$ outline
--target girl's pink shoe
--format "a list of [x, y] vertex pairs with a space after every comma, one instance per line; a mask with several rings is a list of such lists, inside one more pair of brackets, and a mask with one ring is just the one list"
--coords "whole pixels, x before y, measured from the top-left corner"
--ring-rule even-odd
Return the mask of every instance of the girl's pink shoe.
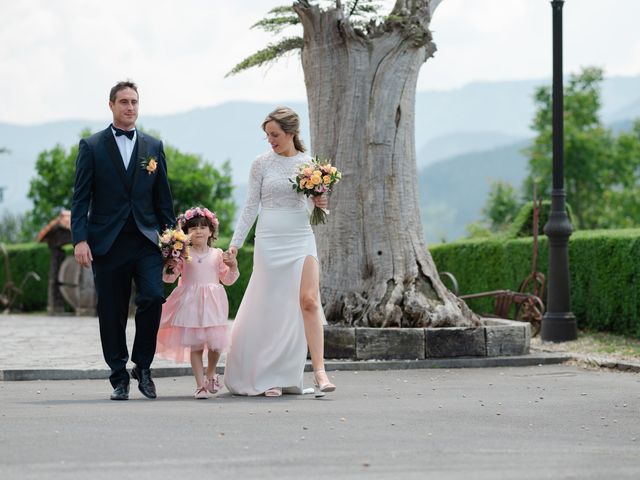
[[215, 394], [216, 393], [222, 389], [222, 383], [221, 383], [219, 375], [215, 374], [213, 374], [215, 375], [211, 378], [206, 379], [206, 385], [207, 389], [211, 394]]
[[194, 398], [197, 399], [207, 399], [209, 398], [209, 394], [206, 387], [202, 386], [204, 387], [197, 388], [194, 394]]

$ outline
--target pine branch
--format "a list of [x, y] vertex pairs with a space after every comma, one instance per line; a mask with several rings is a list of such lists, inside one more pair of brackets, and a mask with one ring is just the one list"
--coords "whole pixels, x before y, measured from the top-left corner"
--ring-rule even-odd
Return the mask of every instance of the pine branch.
[[228, 77], [253, 67], [257, 67], [274, 62], [290, 51], [301, 49], [303, 45], [303, 37], [288, 37], [274, 44], [270, 44], [265, 48], [249, 56], [239, 63], [228, 73], [224, 77]]
[[289, 26], [300, 24], [300, 20], [292, 6], [281, 6], [274, 8], [268, 12], [267, 17], [255, 23], [251, 28], [260, 28], [265, 31], [270, 33], [277, 34], [281, 33], [282, 30]]
[[300, 24], [300, 19], [296, 16], [287, 16], [289, 17], [268, 18], [262, 19], [250, 27], [253, 28], [260, 28], [265, 31], [271, 33], [275, 34], [279, 34], [285, 28], [289, 26]]

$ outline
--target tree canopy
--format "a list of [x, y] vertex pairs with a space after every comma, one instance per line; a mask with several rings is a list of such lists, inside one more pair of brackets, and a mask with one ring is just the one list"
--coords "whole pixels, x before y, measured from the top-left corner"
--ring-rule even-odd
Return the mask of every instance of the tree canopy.
[[[600, 117], [601, 101], [600, 89], [604, 76], [603, 70], [595, 67], [588, 67], [572, 75], [564, 89], [564, 136], [565, 142], [564, 161], [566, 201], [571, 206], [575, 228], [584, 229], [636, 227], [640, 225], [640, 120], [635, 121], [630, 131], [615, 133], [604, 125]], [[543, 86], [536, 89], [534, 95], [536, 110], [532, 123], [536, 136], [531, 145], [525, 151], [529, 158], [528, 173], [519, 196], [515, 190], [505, 190], [503, 185], [494, 185], [484, 210], [484, 218], [493, 232], [498, 231], [505, 226], [495, 214], [503, 210], [503, 218], [506, 222], [532, 194], [535, 183], [539, 198], [550, 198], [552, 184], [552, 103], [551, 86]]]

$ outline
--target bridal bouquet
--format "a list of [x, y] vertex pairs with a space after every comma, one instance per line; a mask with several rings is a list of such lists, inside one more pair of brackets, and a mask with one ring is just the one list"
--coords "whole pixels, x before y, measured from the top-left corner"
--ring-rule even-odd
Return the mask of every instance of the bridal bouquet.
[[[159, 237], [159, 246], [164, 260], [173, 259], [177, 261], [184, 260], [190, 260], [189, 250], [190, 242], [190, 237], [181, 230], [167, 228]], [[174, 270], [170, 267], [167, 267], [167, 273], [172, 274]]]
[[[332, 187], [341, 180], [341, 173], [337, 168], [331, 165], [330, 161], [321, 159], [316, 155], [310, 163], [302, 165], [294, 178], [290, 179], [294, 190], [307, 196], [318, 196], [331, 191]], [[317, 225], [321, 223], [325, 223], [329, 210], [315, 206], [311, 214], [310, 221], [311, 225]]]

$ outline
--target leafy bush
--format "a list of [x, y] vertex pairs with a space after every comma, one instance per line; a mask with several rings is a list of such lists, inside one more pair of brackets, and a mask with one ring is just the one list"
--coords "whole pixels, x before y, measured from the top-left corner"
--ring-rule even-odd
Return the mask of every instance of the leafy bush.
[[[22, 295], [18, 296], [12, 307], [27, 311], [40, 310], [46, 310], [48, 290], [48, 278], [50, 259], [49, 249], [46, 244], [33, 242], [24, 244], [4, 245], [8, 255], [9, 273], [10, 279], [16, 287], [20, 287], [27, 273], [33, 270], [40, 278], [40, 282], [31, 278], [24, 283]], [[1, 258], [2, 265], [0, 269], [0, 288], [4, 289], [8, 279], [5, 264], [5, 259]]]
[[[526, 203], [521, 207], [507, 232], [507, 236], [511, 238], [524, 237], [529, 237], [533, 235], [533, 202], [531, 201]], [[551, 208], [551, 200], [542, 200], [539, 212], [538, 231], [540, 235], [543, 235], [544, 227], [548, 221], [549, 215]], [[575, 225], [571, 208], [567, 203], [566, 210], [570, 222]]]
[[[640, 338], [640, 229], [622, 230], [578, 231], [570, 237], [569, 252], [571, 291], [571, 308], [581, 329], [608, 331]], [[503, 289], [516, 290], [531, 271], [532, 237], [514, 239], [494, 238], [482, 240], [468, 240], [432, 246], [430, 250], [439, 271], [450, 271], [457, 278], [461, 294]], [[45, 310], [47, 301], [47, 283], [50, 257], [47, 246], [43, 244], [30, 243], [8, 246], [13, 281], [19, 283], [28, 271], [33, 270], [42, 278], [40, 282], [28, 281], [22, 301], [25, 310]], [[246, 244], [238, 254], [240, 277], [235, 284], [227, 288], [231, 317], [235, 316], [252, 271], [253, 247]], [[548, 275], [548, 245], [546, 236], [540, 236], [539, 242], [538, 270]], [[469, 306], [480, 313], [493, 311], [493, 299], [469, 300]], [[229, 240], [221, 237], [215, 244], [223, 249], [227, 247]], [[4, 269], [0, 269], [0, 283], [5, 281]], [[65, 252], [70, 254], [71, 249], [66, 247]], [[175, 286], [168, 286], [168, 292]]]
[[[38, 283], [31, 279], [25, 284], [24, 293], [19, 299], [16, 306], [22, 305], [23, 311], [45, 311], [47, 306], [48, 282], [50, 256], [48, 246], [42, 243], [27, 243], [6, 246], [9, 258], [11, 280], [18, 286], [28, 271], [34, 271], [42, 278]], [[238, 252], [238, 267], [240, 271], [240, 278], [231, 286], [225, 287], [229, 300], [229, 315], [233, 318], [236, 313], [252, 272], [253, 258], [253, 246], [246, 245]], [[216, 242], [216, 246], [226, 249], [230, 239], [221, 238]], [[4, 286], [6, 279], [5, 269], [0, 267], [0, 287]], [[178, 283], [166, 285], [165, 294], [169, 294]], [[63, 249], [67, 255], [72, 255], [73, 250], [69, 244]]]
[[[640, 229], [621, 230], [578, 231], [569, 238], [569, 260], [571, 291], [571, 308], [577, 319], [579, 328], [612, 332], [640, 338], [640, 290], [638, 282], [640, 278]], [[483, 240], [469, 240], [432, 246], [430, 250], [439, 271], [450, 271], [458, 281], [461, 295], [501, 289], [518, 290], [520, 284], [531, 271], [532, 237], [507, 240], [503, 238]], [[548, 276], [548, 245], [546, 236], [540, 236], [539, 243], [538, 270]], [[493, 299], [480, 299], [467, 302], [472, 309], [479, 312], [491, 312], [493, 308]]]

